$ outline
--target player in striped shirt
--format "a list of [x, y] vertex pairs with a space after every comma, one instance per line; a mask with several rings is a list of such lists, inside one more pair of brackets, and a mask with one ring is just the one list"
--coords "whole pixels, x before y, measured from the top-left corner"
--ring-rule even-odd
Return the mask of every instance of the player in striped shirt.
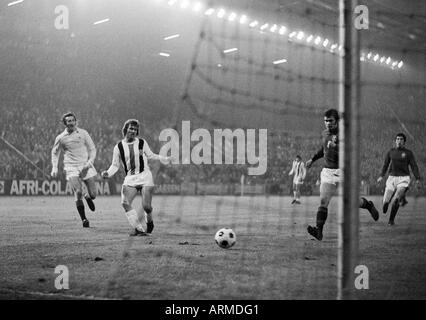
[[88, 191], [84, 196], [90, 209], [93, 211], [95, 210], [94, 200], [96, 196], [96, 190], [94, 177], [98, 174], [93, 165], [96, 155], [96, 149], [93, 141], [87, 131], [81, 128], [77, 127], [77, 120], [74, 113], [68, 112], [62, 116], [62, 121], [66, 128], [63, 132], [56, 137], [51, 153], [52, 167], [51, 176], [56, 179], [58, 172], [58, 165], [60, 153], [64, 152], [64, 170], [66, 174], [66, 180], [71, 184], [75, 197], [77, 210], [83, 223], [83, 227], [88, 228], [90, 223], [86, 217], [84, 204], [82, 199], [83, 195], [82, 182], [84, 182]]
[[[117, 143], [113, 150], [113, 154], [112, 163], [108, 170], [102, 172], [102, 177], [107, 178], [111, 177], [120, 169], [120, 161], [126, 174], [122, 187], [121, 194], [121, 202], [130, 225], [134, 228], [134, 232], [129, 235], [133, 236], [144, 236], [152, 232], [154, 227], [151, 202], [154, 185], [152, 174], [148, 165], [148, 159], [154, 159], [162, 161], [164, 163], [169, 163], [172, 158], [154, 154], [151, 150], [146, 140], [138, 137], [140, 126], [139, 121], [135, 119], [129, 119], [124, 124], [122, 131], [124, 139]], [[137, 210], [132, 207], [132, 203], [139, 191], [142, 195], [142, 208]], [[142, 222], [146, 221], [146, 233], [145, 231]]]
[[293, 192], [294, 196], [292, 201], [291, 204], [300, 204], [300, 191], [301, 187], [303, 184], [306, 174], [306, 169], [304, 163], [300, 160], [302, 160], [300, 156], [298, 154], [293, 162], [291, 171], [289, 172], [289, 176], [294, 174], [293, 179]]
[[398, 133], [395, 137], [395, 148], [390, 149], [386, 155], [383, 167], [382, 168], [381, 174], [377, 181], [379, 183], [382, 181], [389, 168], [389, 175], [386, 184], [385, 192], [383, 198], [383, 213], [386, 213], [393, 198], [395, 198], [392, 206], [388, 225], [394, 225], [394, 220], [400, 206], [404, 206], [407, 202], [405, 198], [406, 193], [410, 184], [410, 172], [409, 168], [411, 168], [413, 174], [416, 179], [416, 185], [419, 186], [421, 179], [416, 161], [413, 152], [405, 147], [406, 137], [403, 133]]

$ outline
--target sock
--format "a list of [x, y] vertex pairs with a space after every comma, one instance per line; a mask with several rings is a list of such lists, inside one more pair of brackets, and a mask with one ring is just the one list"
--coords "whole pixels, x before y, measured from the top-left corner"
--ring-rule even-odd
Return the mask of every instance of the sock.
[[82, 221], [86, 219], [85, 213], [85, 209], [83, 201], [80, 199], [81, 200], [76, 200], [76, 205], [77, 209]]
[[317, 213], [316, 222], [317, 227], [321, 232], [323, 229], [323, 227], [327, 219], [328, 214], [328, 210], [327, 207], [320, 206], [318, 209]]
[[391, 213], [390, 216], [389, 221], [394, 221], [396, 215], [399, 208], [399, 201], [396, 200], [398, 199], [396, 199], [393, 204], [391, 209]]
[[144, 231], [143, 227], [138, 218], [137, 210], [133, 209], [132, 210], [125, 212], [127, 218], [130, 225], [134, 228], [140, 231], [144, 232]]
[[145, 218], [147, 223], [152, 222], [153, 220], [152, 209], [148, 210], [145, 210]]
[[370, 207], [369, 201], [368, 201], [363, 197], [362, 196], [359, 207], [365, 209], [369, 209]]

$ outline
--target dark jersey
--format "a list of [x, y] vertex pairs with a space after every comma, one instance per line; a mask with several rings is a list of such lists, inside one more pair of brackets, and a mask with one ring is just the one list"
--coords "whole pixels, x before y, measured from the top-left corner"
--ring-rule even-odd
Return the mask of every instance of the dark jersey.
[[389, 167], [389, 176], [410, 176], [409, 166], [410, 167], [416, 179], [420, 179], [419, 170], [417, 165], [413, 154], [411, 150], [401, 147], [403, 148], [394, 148], [390, 149], [386, 155], [384, 164], [381, 173], [381, 177], [385, 176]]
[[325, 161], [324, 168], [336, 169], [339, 167], [339, 163], [338, 152], [339, 154], [338, 145], [338, 129], [332, 130], [325, 129], [322, 133], [322, 146], [320, 150], [312, 157], [312, 161], [315, 161], [323, 157]]

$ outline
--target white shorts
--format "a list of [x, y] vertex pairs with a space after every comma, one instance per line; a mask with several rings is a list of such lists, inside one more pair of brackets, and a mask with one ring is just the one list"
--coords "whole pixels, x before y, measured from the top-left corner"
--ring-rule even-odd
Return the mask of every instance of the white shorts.
[[293, 181], [293, 185], [303, 185], [304, 181], [301, 179], [294, 179]]
[[[80, 165], [82, 166], [66, 166], [64, 169], [66, 173], [66, 180], [68, 180], [72, 177], [80, 177], [80, 174], [84, 166], [85, 165]], [[94, 167], [91, 166], [87, 171], [86, 175], [81, 179], [86, 180], [93, 177], [97, 175], [97, 172]]]
[[386, 190], [394, 191], [398, 188], [406, 188], [409, 186], [410, 182], [410, 176], [389, 176], [386, 182]]
[[341, 176], [341, 169], [337, 169], [323, 168], [320, 176], [321, 183], [327, 183], [335, 185], [342, 181]]
[[132, 187], [155, 186], [154, 185], [152, 174], [150, 170], [146, 170], [141, 173], [133, 175], [126, 176], [124, 180], [123, 185], [124, 185]]

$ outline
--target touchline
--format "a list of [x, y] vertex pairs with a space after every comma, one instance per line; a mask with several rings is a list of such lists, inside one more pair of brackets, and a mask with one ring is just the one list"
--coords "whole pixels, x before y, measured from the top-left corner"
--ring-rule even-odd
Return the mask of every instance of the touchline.
[[[213, 129], [213, 139], [210, 131], [204, 128], [197, 128], [191, 132], [191, 128], [190, 121], [182, 121], [181, 132], [182, 136], [174, 129], [170, 128], [164, 129], [160, 132], [159, 139], [162, 142], [167, 142], [160, 148], [160, 155], [165, 156], [172, 156], [172, 164], [245, 164], [252, 165], [248, 169], [248, 175], [261, 175], [265, 173], [267, 169], [267, 129], [245, 129], [238, 128], [233, 130], [229, 129]], [[199, 142], [194, 145], [191, 148], [191, 142]], [[233, 156], [236, 155], [236, 160]]]

